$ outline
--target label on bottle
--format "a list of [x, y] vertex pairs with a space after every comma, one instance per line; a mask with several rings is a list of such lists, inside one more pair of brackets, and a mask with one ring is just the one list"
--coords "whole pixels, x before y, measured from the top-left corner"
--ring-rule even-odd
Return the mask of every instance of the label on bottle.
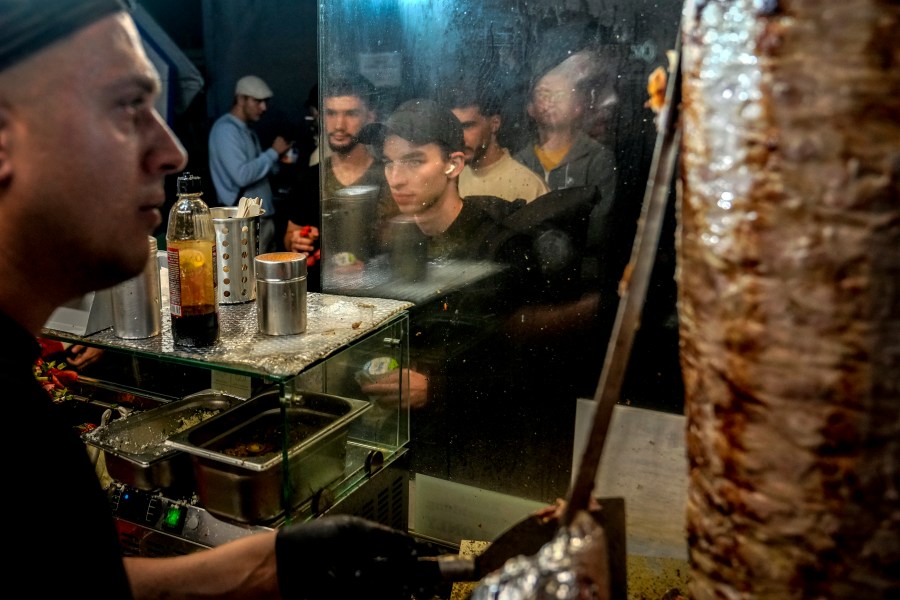
[[168, 275], [169, 283], [169, 292], [170, 314], [177, 316], [182, 316], [180, 265], [179, 264], [179, 250], [170, 243], [167, 252]]

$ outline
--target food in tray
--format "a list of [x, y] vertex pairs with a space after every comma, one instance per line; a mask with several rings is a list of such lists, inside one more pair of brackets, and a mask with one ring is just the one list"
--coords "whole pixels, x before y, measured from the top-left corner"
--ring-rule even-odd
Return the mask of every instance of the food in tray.
[[[237, 435], [229, 436], [218, 443], [209, 444], [208, 449], [220, 452], [229, 456], [242, 458], [249, 457], [266, 457], [281, 451], [283, 435], [283, 429], [279, 413], [263, 414], [262, 416], [238, 432]], [[288, 435], [288, 447], [293, 447], [303, 440], [321, 430], [321, 425], [300, 422], [296, 420], [290, 424]]]

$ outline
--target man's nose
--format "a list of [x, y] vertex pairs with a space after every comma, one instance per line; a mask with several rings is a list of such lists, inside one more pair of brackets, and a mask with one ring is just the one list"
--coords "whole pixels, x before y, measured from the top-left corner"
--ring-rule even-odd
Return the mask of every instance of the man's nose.
[[385, 166], [385, 176], [390, 188], [400, 187], [405, 181], [405, 177], [403, 177], [404, 170], [393, 164]]
[[181, 171], [187, 163], [187, 152], [178, 138], [165, 122], [159, 114], [154, 111], [154, 118], [150, 135], [151, 141], [151, 148], [146, 157], [146, 167], [151, 171], [169, 174]]

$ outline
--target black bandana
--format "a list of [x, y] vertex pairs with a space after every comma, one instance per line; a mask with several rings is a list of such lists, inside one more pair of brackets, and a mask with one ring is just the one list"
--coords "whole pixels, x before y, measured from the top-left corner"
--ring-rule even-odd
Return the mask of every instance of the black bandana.
[[128, 9], [129, 0], [0, 0], [0, 72], [47, 46], [116, 11]]

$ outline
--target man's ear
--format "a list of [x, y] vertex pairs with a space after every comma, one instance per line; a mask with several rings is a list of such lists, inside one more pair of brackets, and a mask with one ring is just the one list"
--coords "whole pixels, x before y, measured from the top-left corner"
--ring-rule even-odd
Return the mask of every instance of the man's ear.
[[0, 105], [0, 184], [4, 183], [10, 178], [12, 171], [12, 167], [9, 153], [11, 120], [8, 110]]
[[489, 121], [492, 133], [496, 135], [498, 132], [502, 124], [502, 120], [499, 114], [489, 117]]
[[465, 154], [462, 152], [452, 152], [449, 157], [449, 161], [448, 170], [445, 171], [445, 175], [452, 177], [458, 176], [465, 164]]

